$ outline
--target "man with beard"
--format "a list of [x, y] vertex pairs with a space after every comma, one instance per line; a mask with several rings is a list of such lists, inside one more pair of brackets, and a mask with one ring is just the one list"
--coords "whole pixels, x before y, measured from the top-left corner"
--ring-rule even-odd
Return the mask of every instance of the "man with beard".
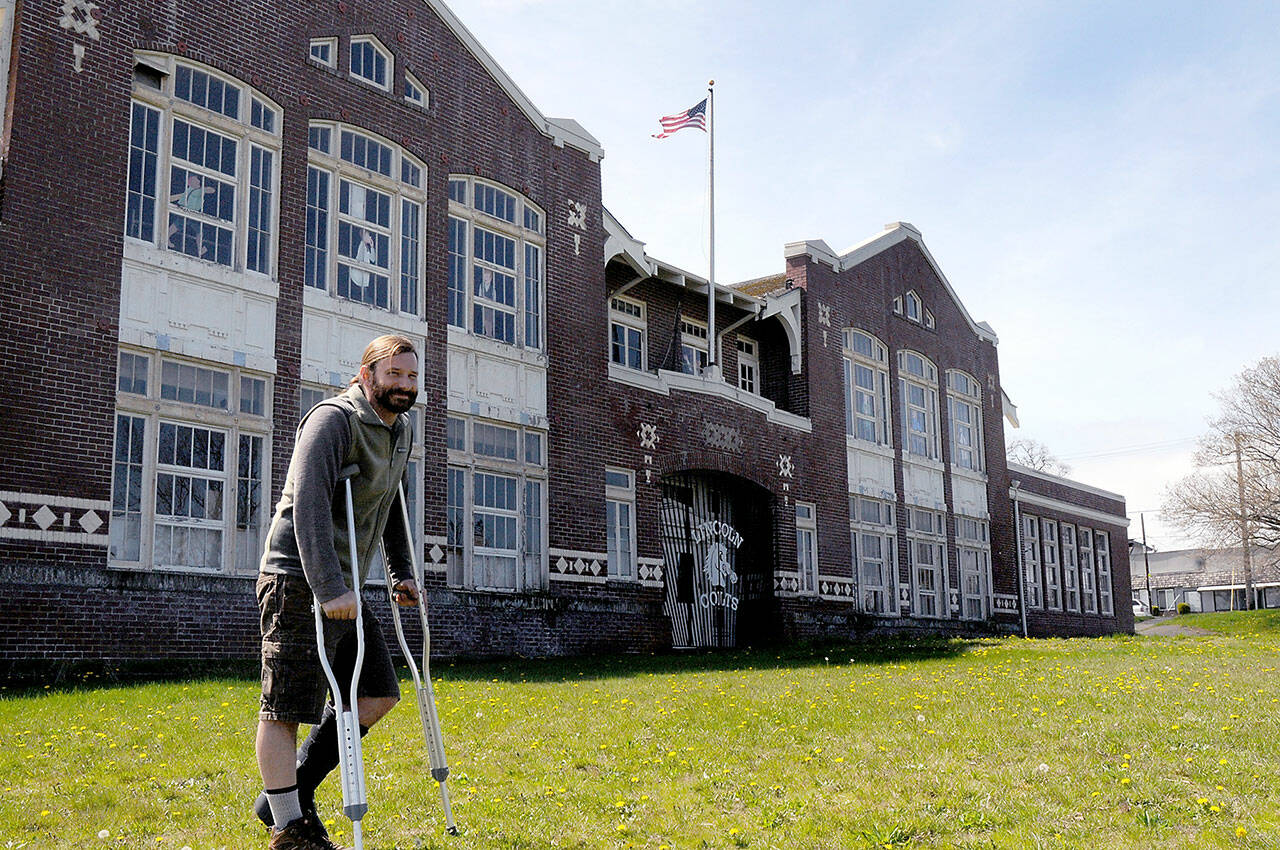
[[[261, 621], [262, 696], [255, 750], [265, 790], [255, 803], [255, 812], [271, 829], [269, 850], [335, 850], [314, 807], [315, 788], [340, 763], [337, 724], [317, 650], [313, 601], [329, 620], [325, 632], [327, 654], [339, 682], [350, 682], [356, 654], [356, 592], [362, 586], [379, 539], [384, 545], [399, 605], [416, 605], [419, 591], [414, 580], [397, 485], [404, 481], [412, 439], [408, 414], [418, 394], [418, 357], [410, 339], [388, 334], [373, 340], [365, 350], [358, 373], [345, 393], [317, 404], [300, 422], [284, 488], [268, 534], [256, 589]], [[399, 683], [383, 633], [367, 607], [363, 607], [365, 655], [357, 693], [361, 736], [399, 700]], [[352, 483], [359, 584], [352, 588], [344, 478]], [[295, 753], [298, 723], [314, 724], [302, 748]]]

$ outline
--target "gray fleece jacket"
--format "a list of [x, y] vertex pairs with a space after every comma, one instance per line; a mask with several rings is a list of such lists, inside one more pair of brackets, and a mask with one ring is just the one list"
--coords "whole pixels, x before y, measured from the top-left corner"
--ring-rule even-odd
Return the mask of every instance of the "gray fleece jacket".
[[364, 583], [379, 538], [385, 545], [390, 573], [396, 581], [412, 578], [410, 551], [403, 524], [397, 484], [404, 482], [412, 438], [408, 415], [400, 414], [391, 428], [382, 421], [357, 384], [343, 394], [318, 404], [300, 423], [282, 494], [272, 521], [260, 567], [262, 573], [303, 575], [321, 604], [343, 595], [352, 585], [346, 510], [346, 486], [338, 474], [354, 465], [360, 470], [351, 477], [360, 582]]

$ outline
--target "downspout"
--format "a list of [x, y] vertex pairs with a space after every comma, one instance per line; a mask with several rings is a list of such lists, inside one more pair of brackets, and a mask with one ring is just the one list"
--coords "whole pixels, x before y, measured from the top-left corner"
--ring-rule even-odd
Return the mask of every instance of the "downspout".
[[754, 311], [727, 326], [722, 330], [715, 334], [716, 358], [718, 363], [723, 361], [723, 339], [725, 335], [748, 322], [757, 318], [763, 306], [762, 302], [756, 302]]
[[1020, 480], [1012, 480], [1011, 485], [1015, 523], [1015, 535], [1017, 551], [1016, 562], [1021, 620], [1023, 637], [1028, 638], [1028, 632], [1026, 611], [1025, 576], [1024, 556], [1021, 532], [1020, 506], [1018, 495]]

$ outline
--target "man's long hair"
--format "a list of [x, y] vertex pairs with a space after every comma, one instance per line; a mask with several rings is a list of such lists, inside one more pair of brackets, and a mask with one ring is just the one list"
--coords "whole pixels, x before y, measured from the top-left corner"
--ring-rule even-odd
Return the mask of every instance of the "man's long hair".
[[[362, 356], [361, 367], [368, 367], [371, 373], [376, 363], [384, 359], [404, 353], [410, 353], [418, 355], [413, 341], [404, 336], [396, 334], [387, 334], [376, 338], [367, 345]], [[359, 378], [358, 374], [349, 381], [353, 384], [358, 382]]]

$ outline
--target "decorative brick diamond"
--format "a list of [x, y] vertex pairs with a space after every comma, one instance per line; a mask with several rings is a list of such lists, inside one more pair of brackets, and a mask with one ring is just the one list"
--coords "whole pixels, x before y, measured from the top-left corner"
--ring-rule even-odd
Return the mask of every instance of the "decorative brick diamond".
[[43, 532], [46, 530], [56, 521], [57, 517], [55, 513], [46, 505], [45, 505], [32, 515], [32, 518]]
[[572, 567], [575, 574], [582, 575], [586, 573], [586, 565], [581, 558], [574, 560]]
[[564, 574], [568, 572], [568, 562], [562, 555], [555, 563], [558, 573]]
[[12, 516], [11, 512], [3, 502], [0, 502], [0, 525], [7, 523]]
[[592, 560], [589, 567], [591, 574], [595, 576], [599, 576], [601, 571], [601, 563], [597, 560]]
[[79, 524], [86, 533], [92, 534], [98, 530], [104, 523], [96, 511], [92, 511], [87, 512], [79, 518]]
[[440, 563], [443, 557], [444, 551], [437, 545], [433, 545], [428, 553], [433, 563]]

